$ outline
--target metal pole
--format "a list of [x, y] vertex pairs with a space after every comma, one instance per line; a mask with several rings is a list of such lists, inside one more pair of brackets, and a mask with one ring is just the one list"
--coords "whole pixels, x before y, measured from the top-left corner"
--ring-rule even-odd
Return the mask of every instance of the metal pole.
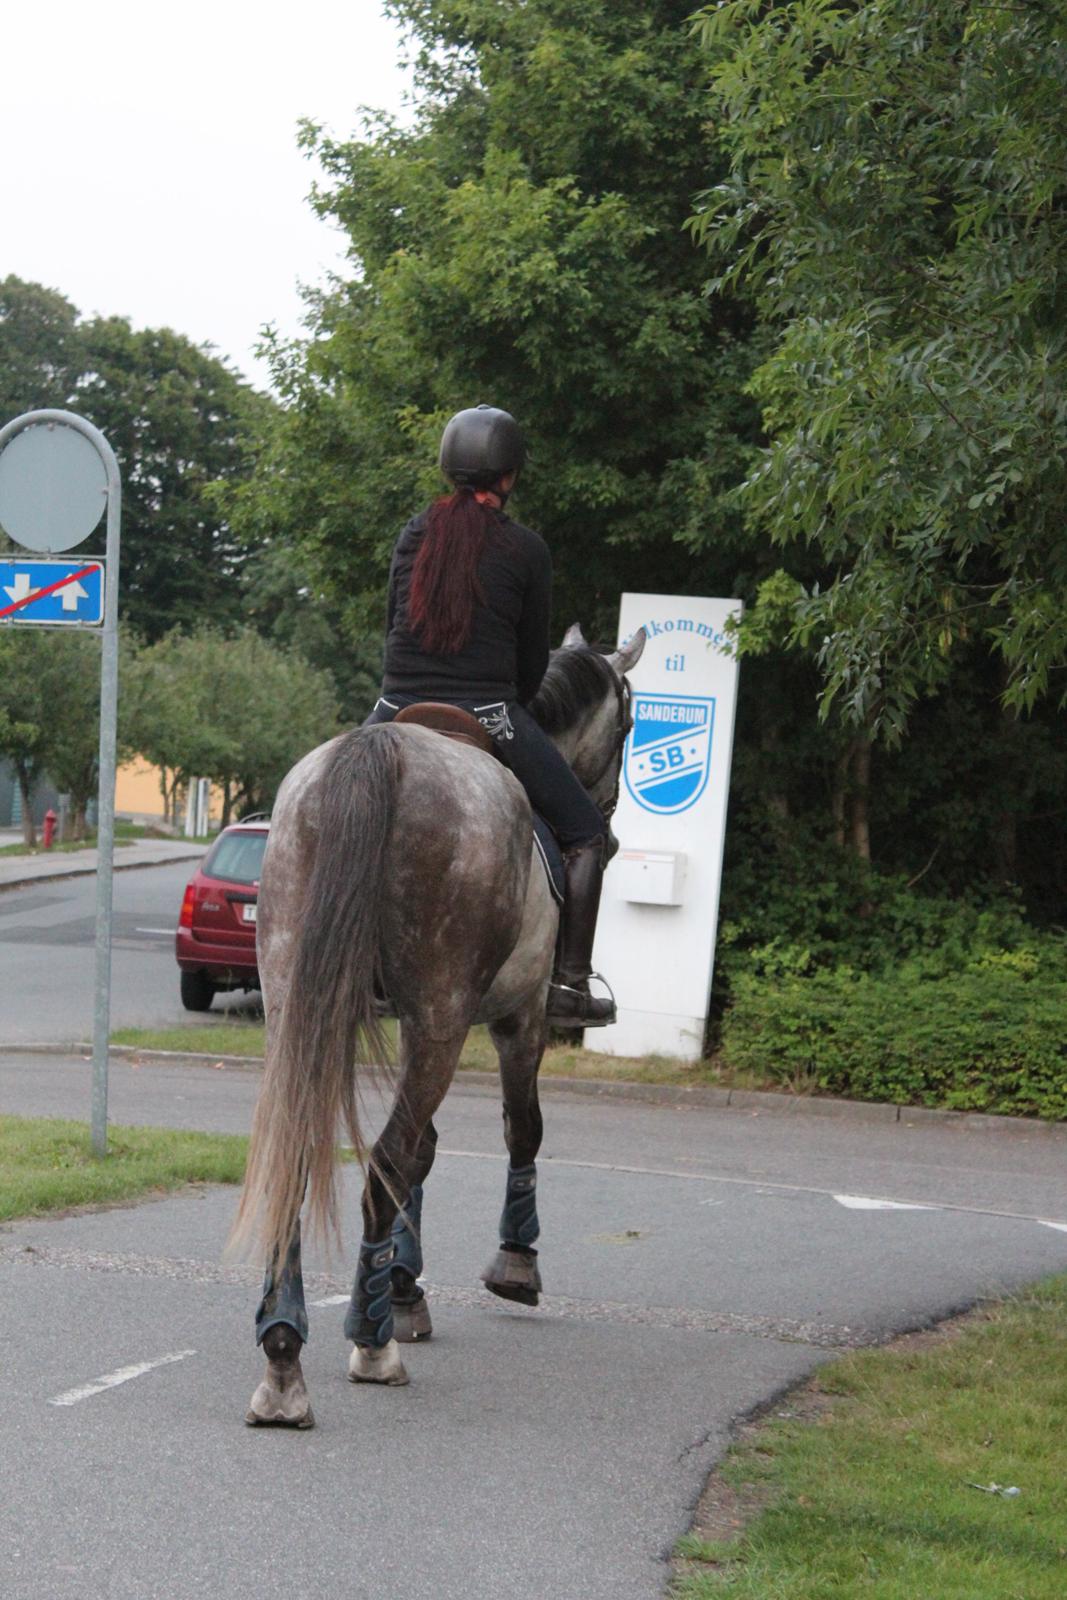
[[117, 461], [107, 445], [108, 490], [107, 495], [106, 594], [102, 646], [97, 849], [96, 964], [93, 1043], [92, 1148], [97, 1155], [106, 1155], [107, 1143], [111, 960], [118, 678], [118, 587], [121, 513], [121, 481]]
[[25, 428], [43, 424], [66, 426], [88, 438], [98, 453], [106, 472], [107, 520], [104, 623], [102, 633], [101, 698], [98, 779], [98, 856], [95, 941], [95, 974], [91, 1121], [92, 1147], [97, 1156], [107, 1154], [108, 1057], [110, 1010], [111, 942], [118, 687], [118, 592], [121, 524], [121, 475], [116, 457], [104, 434], [80, 415], [61, 409], [42, 409], [24, 414], [0, 428], [0, 452], [12, 437]]

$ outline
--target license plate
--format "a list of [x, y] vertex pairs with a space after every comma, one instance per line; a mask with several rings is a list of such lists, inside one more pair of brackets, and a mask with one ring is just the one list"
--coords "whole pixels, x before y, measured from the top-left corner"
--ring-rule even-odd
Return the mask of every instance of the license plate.
[[242, 920], [246, 923], [255, 923], [257, 919], [257, 904], [245, 903], [242, 908]]

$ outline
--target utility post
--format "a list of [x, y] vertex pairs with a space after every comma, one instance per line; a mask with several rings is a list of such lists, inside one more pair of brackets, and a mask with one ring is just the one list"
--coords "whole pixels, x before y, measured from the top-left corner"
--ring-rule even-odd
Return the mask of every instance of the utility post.
[[[101, 682], [97, 824], [98, 851], [91, 1123], [93, 1152], [106, 1155], [118, 672], [118, 592], [121, 519], [121, 477], [116, 457], [105, 436], [84, 418], [62, 409], [43, 409], [22, 414], [0, 428], [0, 526], [22, 550], [46, 553], [46, 559], [0, 559], [0, 623], [16, 626], [74, 626], [101, 631]], [[106, 561], [55, 560], [53, 555], [79, 546], [96, 527], [106, 508]]]

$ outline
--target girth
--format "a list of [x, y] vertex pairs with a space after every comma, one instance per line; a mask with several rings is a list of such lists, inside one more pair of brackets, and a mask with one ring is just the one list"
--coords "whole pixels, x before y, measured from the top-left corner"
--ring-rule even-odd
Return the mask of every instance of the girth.
[[490, 755], [499, 756], [498, 746], [475, 716], [459, 707], [439, 702], [417, 702], [401, 709], [393, 720], [397, 723], [415, 724], [468, 744]]

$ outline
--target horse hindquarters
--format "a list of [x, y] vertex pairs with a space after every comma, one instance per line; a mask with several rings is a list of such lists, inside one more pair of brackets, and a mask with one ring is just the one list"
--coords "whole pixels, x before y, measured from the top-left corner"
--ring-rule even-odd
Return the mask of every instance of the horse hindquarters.
[[[372, 1152], [362, 1203], [364, 1239], [345, 1330], [355, 1345], [349, 1372], [354, 1381], [406, 1382], [398, 1355], [388, 1351], [396, 1334], [396, 1314], [386, 1288], [407, 1276], [406, 1321], [412, 1320], [415, 1254], [411, 1232], [395, 1226], [398, 1211], [426, 1178], [433, 1160], [432, 1118], [451, 1082], [466, 1035], [485, 994], [516, 944], [522, 925], [529, 866], [529, 812], [517, 782], [492, 759], [416, 727], [404, 727], [402, 774], [384, 876], [380, 955], [385, 985], [399, 1019], [400, 1059], [396, 1099], [388, 1121]], [[424, 1304], [418, 1314], [426, 1320], [413, 1336], [430, 1331]], [[399, 1245], [412, 1259], [405, 1264], [397, 1255]]]

